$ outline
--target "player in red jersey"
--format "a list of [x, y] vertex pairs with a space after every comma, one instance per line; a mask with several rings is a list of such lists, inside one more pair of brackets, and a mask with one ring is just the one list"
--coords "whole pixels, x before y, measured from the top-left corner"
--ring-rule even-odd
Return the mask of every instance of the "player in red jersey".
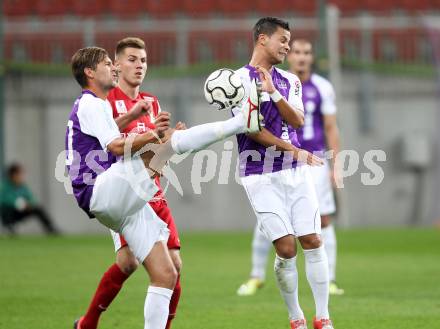
[[[119, 41], [116, 48], [115, 66], [119, 72], [118, 86], [111, 90], [107, 98], [113, 108], [113, 116], [121, 132], [126, 134], [133, 133], [140, 134], [154, 128], [154, 118], [160, 111], [160, 106], [156, 97], [148, 93], [139, 91], [140, 86], [144, 79], [147, 69], [147, 57], [145, 44], [141, 39], [129, 37]], [[116, 262], [104, 274], [100, 282], [86, 314], [76, 322], [75, 329], [97, 329], [100, 314], [105, 311], [121, 289], [124, 282], [137, 268], [139, 264], [135, 257], [128, 247], [127, 243], [121, 234], [111, 231], [116, 251]], [[168, 226], [170, 233], [167, 244], [171, 258], [177, 272], [180, 273], [182, 262], [180, 255], [180, 242], [178, 233], [175, 223], [160, 185], [160, 179], [156, 177], [156, 183], [160, 189], [151, 202], [150, 205], [156, 213]], [[169, 317], [167, 322], [166, 329], [170, 328], [171, 322], [175, 315], [181, 292], [180, 278], [179, 274], [171, 299], [169, 309]], [[147, 116], [145, 111], [149, 108], [148, 102], [152, 105], [152, 110]], [[175, 129], [184, 129], [185, 125], [179, 122]]]

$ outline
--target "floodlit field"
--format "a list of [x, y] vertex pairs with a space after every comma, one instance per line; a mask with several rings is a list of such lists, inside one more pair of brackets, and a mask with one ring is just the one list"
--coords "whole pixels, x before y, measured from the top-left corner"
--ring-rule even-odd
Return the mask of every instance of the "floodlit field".
[[[339, 251], [338, 283], [347, 291], [345, 296], [331, 298], [331, 312], [336, 329], [440, 328], [440, 230], [391, 230], [352, 230], [339, 232]], [[14, 239], [0, 238], [0, 328], [17, 329], [48, 329], [71, 328], [74, 319], [84, 312], [101, 275], [114, 260], [113, 247], [110, 236], [72, 237], [52, 238], [22, 237]], [[247, 278], [250, 268], [250, 249], [251, 235], [238, 233], [182, 234], [182, 255], [184, 262], [182, 280], [183, 292], [177, 317], [173, 329], [221, 328], [256, 329], [289, 328], [287, 313], [275, 284], [273, 273], [269, 268], [267, 285], [255, 297], [237, 297], [235, 292], [240, 283]], [[102, 318], [99, 328], [143, 329], [143, 307], [146, 289], [148, 284], [144, 270], [140, 268], [126, 283], [118, 297]], [[314, 308], [310, 290], [305, 279], [302, 256], [299, 260], [300, 278], [300, 301], [310, 323]], [[268, 266], [272, 266], [272, 256]]]

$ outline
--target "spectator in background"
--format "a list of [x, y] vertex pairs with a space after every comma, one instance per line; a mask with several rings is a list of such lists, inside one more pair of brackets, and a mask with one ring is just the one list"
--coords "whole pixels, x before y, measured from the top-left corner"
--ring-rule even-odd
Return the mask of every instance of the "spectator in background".
[[30, 190], [25, 182], [25, 172], [23, 167], [18, 163], [13, 163], [8, 168], [6, 172], [5, 178], [0, 187], [0, 214], [3, 227], [8, 230], [11, 234], [16, 234], [14, 226], [19, 222], [29, 218], [34, 218], [38, 219], [46, 233], [51, 234], [57, 234], [58, 232], [53, 225], [51, 220], [42, 207], [38, 205]]

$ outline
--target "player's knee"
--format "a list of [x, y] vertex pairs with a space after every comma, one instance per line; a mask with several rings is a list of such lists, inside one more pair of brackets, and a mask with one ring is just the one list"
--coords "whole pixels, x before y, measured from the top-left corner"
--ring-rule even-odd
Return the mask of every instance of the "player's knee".
[[152, 285], [167, 288], [173, 290], [176, 284], [178, 276], [178, 274], [173, 264], [171, 262], [166, 266], [160, 267], [160, 271], [155, 271], [155, 274], [154, 274], [150, 277]]
[[319, 235], [317, 234], [310, 234], [312, 235], [308, 235], [300, 237], [299, 240], [303, 249], [314, 249], [318, 248], [322, 245], [322, 241]]
[[116, 262], [121, 271], [128, 275], [132, 275], [133, 271], [134, 273], [139, 265], [139, 263], [133, 254], [129, 251], [128, 247], [124, 247], [119, 250], [116, 257]]
[[182, 273], [181, 272], [182, 266], [183, 264], [181, 258], [177, 256], [178, 257], [173, 257], [172, 260], [175, 268], [178, 274]]
[[125, 259], [122, 261], [117, 262], [119, 267], [120, 267], [121, 271], [128, 275], [130, 275], [135, 272], [139, 264], [136, 259], [134, 259], [128, 258], [130, 259]]
[[294, 244], [289, 244], [285, 243], [283, 244], [278, 245], [280, 246], [276, 246], [276, 252], [278, 256], [285, 259], [289, 259], [295, 257], [296, 255], [296, 248]]

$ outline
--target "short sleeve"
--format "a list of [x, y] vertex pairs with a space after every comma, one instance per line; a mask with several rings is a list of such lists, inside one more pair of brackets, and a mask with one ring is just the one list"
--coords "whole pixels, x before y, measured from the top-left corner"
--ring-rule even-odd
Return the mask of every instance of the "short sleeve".
[[313, 77], [313, 81], [319, 91], [321, 98], [321, 111], [323, 115], [332, 115], [336, 114], [337, 110], [335, 101], [335, 97], [336, 98], [334, 89], [331, 83], [327, 80], [320, 76], [314, 75]]
[[296, 109], [304, 112], [304, 108], [302, 100], [302, 85], [299, 79], [296, 75], [290, 74], [289, 78], [290, 86], [288, 102], [290, 105]]
[[78, 110], [78, 117], [81, 129], [82, 132], [98, 139], [103, 149], [107, 151], [107, 146], [115, 139], [120, 137], [120, 133], [116, 123], [113, 118], [111, 105], [108, 101], [104, 101], [97, 98], [88, 97], [81, 99]]
[[324, 116], [325, 115], [332, 115], [336, 114], [337, 110], [335, 102], [335, 93], [333, 88], [330, 84], [329, 87], [326, 91], [326, 93], [322, 95], [322, 101], [321, 110]]

